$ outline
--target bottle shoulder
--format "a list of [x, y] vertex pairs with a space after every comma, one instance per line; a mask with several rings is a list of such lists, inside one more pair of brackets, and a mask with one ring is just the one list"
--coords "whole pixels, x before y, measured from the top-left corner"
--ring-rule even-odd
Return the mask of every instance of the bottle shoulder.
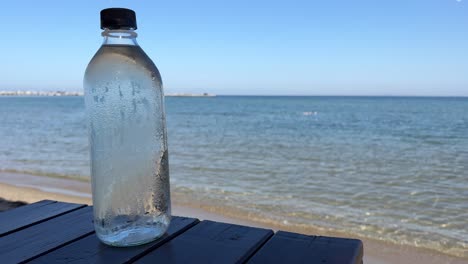
[[126, 74], [134, 74], [139, 72], [144, 74], [156, 81], [162, 82], [159, 71], [155, 64], [143, 50], [140, 46], [122, 45], [102, 45], [93, 57], [87, 67], [85, 77], [98, 74], [101, 78], [105, 75], [122, 77]]

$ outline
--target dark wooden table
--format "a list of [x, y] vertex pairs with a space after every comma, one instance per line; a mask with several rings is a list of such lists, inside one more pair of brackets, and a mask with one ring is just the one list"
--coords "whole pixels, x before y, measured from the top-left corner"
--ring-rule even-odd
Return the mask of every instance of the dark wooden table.
[[141, 263], [315, 263], [362, 263], [363, 245], [360, 240], [317, 236], [311, 236], [281, 231], [275, 233], [271, 230], [231, 224], [175, 216], [166, 234], [159, 240], [142, 246], [123, 248], [109, 247], [100, 242], [94, 233], [92, 221], [92, 207], [84, 205], [45, 200], [0, 213], [0, 263], [4, 264], [21, 262], [44, 263], [122, 263], [130, 262]]

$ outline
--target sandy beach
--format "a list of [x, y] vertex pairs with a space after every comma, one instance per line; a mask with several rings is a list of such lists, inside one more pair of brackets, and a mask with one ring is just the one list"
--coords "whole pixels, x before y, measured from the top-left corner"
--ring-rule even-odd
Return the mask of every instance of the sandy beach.
[[[0, 197], [12, 201], [20, 201], [31, 203], [46, 199], [74, 203], [87, 204], [92, 205], [90, 183], [86, 182], [67, 179], [45, 177], [23, 174], [0, 173]], [[467, 259], [458, 258], [425, 249], [414, 247], [398, 245], [376, 240], [371, 240], [360, 237], [355, 237], [364, 241], [364, 263], [379, 264], [402, 263], [449, 264], [457, 264], [468, 263]], [[320, 230], [300, 230], [288, 228], [288, 226], [279, 226], [238, 218], [234, 215], [227, 215], [222, 213], [222, 211], [211, 207], [205, 207], [202, 205], [181, 203], [177, 198], [178, 194], [173, 194], [173, 201], [172, 206], [174, 215], [195, 217], [201, 220], [206, 219], [237, 224], [253, 226], [277, 230], [283, 230], [314, 235], [337, 236], [350, 236], [343, 233], [337, 232], [324, 232]]]

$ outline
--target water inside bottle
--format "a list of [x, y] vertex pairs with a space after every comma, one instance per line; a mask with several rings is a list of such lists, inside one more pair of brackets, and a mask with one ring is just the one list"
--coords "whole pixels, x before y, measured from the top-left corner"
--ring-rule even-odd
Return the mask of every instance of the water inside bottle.
[[94, 214], [94, 222], [97, 236], [105, 243], [117, 246], [125, 246], [143, 244], [163, 235], [170, 223], [170, 199], [167, 143], [161, 78], [157, 69], [139, 46], [121, 45], [103, 45], [89, 64], [85, 79], [86, 92], [85, 97], [89, 122]]

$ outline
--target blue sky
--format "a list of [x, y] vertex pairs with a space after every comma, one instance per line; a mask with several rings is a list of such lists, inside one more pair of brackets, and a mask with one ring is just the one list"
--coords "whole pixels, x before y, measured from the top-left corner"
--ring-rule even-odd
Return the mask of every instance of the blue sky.
[[255, 0], [217, 1], [212, 0], [144, 1], [32, 1], [17, 0], [1, 2], [0, 15], [3, 22], [3, 34], [0, 46], [2, 61], [1, 67], [0, 90], [65, 90], [78, 91], [82, 89], [82, 77], [87, 64], [100, 45], [99, 10], [109, 7], [126, 7], [136, 10], [138, 23], [139, 43], [160, 69], [166, 92], [206, 92], [218, 94], [323, 95], [417, 95], [468, 96], [468, 0], [356, 0], [298, 1]]

